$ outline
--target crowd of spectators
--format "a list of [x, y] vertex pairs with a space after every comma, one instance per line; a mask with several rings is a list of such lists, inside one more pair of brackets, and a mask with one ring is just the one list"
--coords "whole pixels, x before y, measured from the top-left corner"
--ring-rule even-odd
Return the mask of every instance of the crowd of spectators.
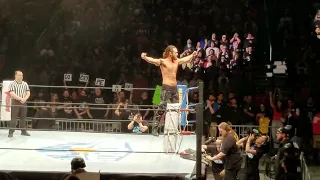
[[[30, 84], [49, 85], [61, 85], [67, 88], [32, 88], [33, 100], [37, 102], [44, 101], [40, 104], [36, 103], [36, 111], [30, 110], [28, 114], [37, 118], [48, 117], [83, 119], [118, 119], [127, 120], [131, 114], [125, 111], [126, 103], [151, 105], [153, 93], [152, 91], [125, 91], [118, 93], [114, 93], [109, 90], [81, 88], [80, 89], [68, 88], [68, 86], [95, 86], [95, 78], [102, 78], [106, 80], [105, 86], [110, 87], [118, 83], [124, 87], [126, 83], [131, 83], [136, 88], [143, 88], [154, 87], [161, 84], [161, 76], [159, 68], [155, 67], [144, 62], [140, 58], [140, 53], [144, 51], [153, 56], [160, 56], [165, 46], [169, 44], [175, 45], [183, 56], [194, 50], [198, 51], [197, 57], [192, 63], [183, 65], [178, 72], [178, 83], [190, 86], [197, 86], [199, 80], [204, 80], [207, 92], [224, 93], [241, 91], [242, 86], [240, 82], [251, 74], [250, 68], [255, 48], [257, 28], [251, 14], [245, 14], [248, 9], [246, 1], [235, 2], [240, 8], [230, 8], [228, 2], [205, 1], [200, 3], [196, 1], [183, 3], [181, 8], [179, 2], [169, 3], [165, 1], [126, 1], [126, 6], [122, 6], [120, 2], [97, 2], [90, 4], [80, 3], [76, 4], [65, 0], [60, 7], [64, 16], [57, 22], [53, 20], [51, 27], [53, 33], [42, 34], [42, 39], [38, 53], [34, 58], [22, 63], [26, 81]], [[92, 105], [98, 108], [108, 107], [114, 109], [106, 110], [87, 110], [83, 107], [68, 108], [70, 102], [74, 103], [107, 104], [115, 104], [110, 106]], [[85, 83], [78, 82], [79, 74], [86, 74], [90, 77], [89, 82]], [[63, 74], [72, 74], [74, 80], [63, 82]], [[152, 117], [152, 111], [146, 111], [142, 118], [149, 121]], [[105, 22], [106, 18], [112, 17], [117, 20]], [[111, 8], [115, 10], [108, 13], [102, 13]], [[192, 92], [189, 97], [198, 96]]]

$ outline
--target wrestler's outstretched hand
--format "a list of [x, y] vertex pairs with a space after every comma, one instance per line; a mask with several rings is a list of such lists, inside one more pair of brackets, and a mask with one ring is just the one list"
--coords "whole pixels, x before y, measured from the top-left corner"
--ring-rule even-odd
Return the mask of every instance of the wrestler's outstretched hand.
[[141, 58], [144, 59], [145, 59], [145, 58], [147, 54], [148, 53], [141, 53]]
[[197, 55], [197, 51], [195, 51], [191, 54], [195, 57]]

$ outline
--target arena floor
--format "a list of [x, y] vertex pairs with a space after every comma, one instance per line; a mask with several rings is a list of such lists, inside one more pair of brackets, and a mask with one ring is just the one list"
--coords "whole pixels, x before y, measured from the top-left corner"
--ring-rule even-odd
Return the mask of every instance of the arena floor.
[[[150, 135], [134, 134], [114, 134], [66, 132], [52, 132], [30, 131], [31, 137], [20, 136], [20, 131], [16, 131], [13, 138], [7, 138], [8, 130], [0, 130], [0, 163], [0, 170], [27, 171], [70, 171], [70, 162], [73, 157], [81, 156], [85, 159], [88, 171], [106, 173], [146, 173], [169, 174], [190, 174], [194, 171], [195, 165], [195, 161], [185, 160], [176, 155], [163, 154], [163, 137], [155, 137]], [[196, 136], [195, 135], [184, 136], [181, 147], [181, 151], [188, 148], [196, 149]]]

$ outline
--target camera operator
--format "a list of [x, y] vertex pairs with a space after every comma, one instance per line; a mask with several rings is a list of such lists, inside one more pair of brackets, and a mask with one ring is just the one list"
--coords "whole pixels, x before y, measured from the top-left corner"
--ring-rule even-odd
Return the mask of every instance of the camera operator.
[[278, 141], [280, 142], [280, 146], [278, 150], [277, 154], [275, 158], [275, 180], [283, 180], [287, 179], [294, 180], [299, 180], [301, 179], [300, 170], [300, 152], [299, 150], [293, 143], [290, 139], [291, 130], [291, 126], [286, 126], [278, 129], [276, 136]]
[[243, 179], [246, 180], [258, 180], [260, 179], [259, 172], [259, 163], [260, 159], [264, 153], [264, 148], [263, 146], [268, 142], [269, 138], [268, 136], [264, 135], [261, 134], [258, 130], [254, 129], [253, 129], [250, 134], [250, 135], [244, 138], [240, 139], [237, 143], [237, 145], [244, 148], [246, 153], [245, 166], [245, 174]]
[[128, 130], [131, 131], [132, 129], [132, 132], [137, 133], [143, 133], [147, 131], [148, 129], [148, 127], [146, 121], [143, 120], [141, 115], [140, 112], [136, 112], [132, 120], [128, 125]]
[[71, 176], [74, 176], [78, 174], [85, 173], [86, 173], [86, 170], [84, 169], [86, 166], [84, 159], [80, 157], [76, 157], [72, 159], [71, 164], [71, 172], [68, 173], [63, 176], [62, 180], [69, 180]]

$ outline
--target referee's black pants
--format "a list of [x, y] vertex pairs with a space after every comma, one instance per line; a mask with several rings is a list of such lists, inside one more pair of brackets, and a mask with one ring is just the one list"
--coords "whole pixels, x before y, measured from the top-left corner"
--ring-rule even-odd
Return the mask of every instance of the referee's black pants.
[[[17, 123], [17, 118], [19, 115], [20, 119], [19, 124], [20, 128], [26, 128], [27, 128], [26, 123], [27, 110], [27, 106], [26, 103], [24, 104], [16, 100], [12, 100], [11, 114], [11, 118], [10, 127], [9, 133], [12, 134], [15, 130]], [[23, 132], [27, 132], [26, 131], [25, 129], [21, 131]]]

